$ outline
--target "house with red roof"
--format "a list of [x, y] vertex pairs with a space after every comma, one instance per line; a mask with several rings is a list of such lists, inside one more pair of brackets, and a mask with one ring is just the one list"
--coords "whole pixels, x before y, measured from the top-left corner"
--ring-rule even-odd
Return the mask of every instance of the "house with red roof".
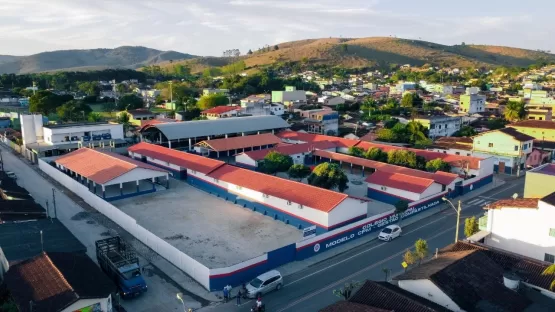
[[235, 117], [241, 109], [241, 107], [235, 106], [218, 106], [213, 108], [205, 110], [201, 112], [201, 117], [205, 117], [209, 120], [219, 119], [222, 118]]
[[212, 156], [218, 158], [225, 155], [230, 156], [234, 155], [239, 152], [272, 148], [281, 142], [279, 138], [273, 134], [269, 133], [265, 133], [261, 134], [217, 139], [205, 140], [195, 144], [194, 150], [198, 153], [204, 156]]
[[81, 148], [63, 156], [55, 160], [55, 164], [57, 168], [87, 187], [93, 193], [109, 201], [150, 193], [156, 191], [156, 185], [164, 181], [166, 189], [169, 185], [169, 173], [168, 171], [137, 160], [114, 153], [87, 148]]

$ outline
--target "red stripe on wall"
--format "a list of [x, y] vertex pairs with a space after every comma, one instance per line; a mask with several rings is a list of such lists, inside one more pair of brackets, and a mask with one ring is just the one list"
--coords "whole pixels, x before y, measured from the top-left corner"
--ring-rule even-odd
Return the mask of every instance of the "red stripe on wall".
[[253, 264], [237, 270], [227, 273], [212, 275], [209, 276], [209, 278], [220, 278], [227, 277], [232, 275], [249, 269], [259, 265], [267, 263], [268, 260], [263, 260], [263, 261]]

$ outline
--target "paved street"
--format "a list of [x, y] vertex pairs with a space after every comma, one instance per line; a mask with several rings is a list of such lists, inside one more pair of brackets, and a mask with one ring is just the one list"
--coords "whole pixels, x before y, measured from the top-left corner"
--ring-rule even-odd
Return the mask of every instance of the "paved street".
[[[15, 172], [18, 178], [17, 184], [27, 189], [36, 201], [44, 207], [47, 200], [53, 216], [52, 188], [56, 188], [57, 217], [87, 248], [87, 253], [96, 263], [96, 255], [94, 241], [105, 238], [113, 233], [109, 224], [100, 223], [102, 219], [95, 217], [93, 213], [85, 211], [60, 189], [52, 185], [21, 159], [16, 156], [6, 147], [0, 145], [4, 162], [5, 170]], [[149, 312], [154, 311], [183, 311], [183, 306], [175, 297], [177, 292], [187, 292], [155, 267], [145, 273], [145, 278], [150, 290], [143, 296], [121, 302], [127, 311]], [[201, 304], [198, 299], [185, 295], [184, 300], [187, 307], [199, 308]], [[147, 263], [141, 257], [141, 264]], [[48, 239], [47, 232], [44, 239]]]
[[[391, 242], [383, 242], [375, 240], [312, 266], [304, 270], [284, 278], [285, 286], [281, 291], [268, 294], [263, 299], [268, 311], [276, 312], [289, 311], [315, 311], [341, 299], [332, 294], [333, 289], [341, 287], [345, 282], [354, 281], [362, 281], [366, 279], [379, 280], [384, 280], [385, 276], [383, 269], [390, 269], [394, 276], [402, 272], [402, 256], [407, 249], [412, 247], [417, 239], [422, 238], [428, 241], [430, 255], [437, 249], [454, 242], [455, 234], [456, 212], [447, 206], [441, 213], [416, 222], [403, 228], [403, 236]], [[517, 192], [522, 197], [524, 178], [519, 178], [475, 197], [471, 197], [462, 202], [460, 237], [464, 237], [464, 219], [474, 215], [483, 216], [483, 206], [498, 199], [507, 198]], [[235, 300], [230, 303], [203, 308], [202, 311], [248, 311], [254, 302], [244, 302], [240, 307], [235, 306]]]

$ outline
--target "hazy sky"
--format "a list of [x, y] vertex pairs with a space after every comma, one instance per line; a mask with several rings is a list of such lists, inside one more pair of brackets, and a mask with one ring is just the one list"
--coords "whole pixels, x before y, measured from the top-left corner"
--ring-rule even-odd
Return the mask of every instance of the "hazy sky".
[[431, 41], [446, 44], [474, 43], [512, 46], [532, 49], [555, 50], [555, 24], [551, 15], [555, 10], [555, 0], [469, 0], [463, 1], [427, 0], [197, 0], [0, 0], [0, 54], [27, 55], [40, 52], [67, 49], [112, 48], [124, 45], [139, 45], [164, 50], [173, 50], [199, 55], [221, 55], [223, 50], [237, 48], [244, 53], [250, 49], [257, 49], [263, 45], [308, 38], [390, 36]]

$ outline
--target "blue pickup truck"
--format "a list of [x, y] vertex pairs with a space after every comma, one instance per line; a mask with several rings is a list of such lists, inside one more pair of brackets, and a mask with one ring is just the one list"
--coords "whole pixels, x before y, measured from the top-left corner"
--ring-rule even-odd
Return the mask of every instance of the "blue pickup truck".
[[95, 241], [96, 249], [97, 259], [102, 269], [118, 286], [121, 297], [125, 299], [134, 297], [146, 292], [148, 288], [145, 281], [142, 276], [138, 258], [130, 246], [127, 244], [118, 236], [101, 240]]

